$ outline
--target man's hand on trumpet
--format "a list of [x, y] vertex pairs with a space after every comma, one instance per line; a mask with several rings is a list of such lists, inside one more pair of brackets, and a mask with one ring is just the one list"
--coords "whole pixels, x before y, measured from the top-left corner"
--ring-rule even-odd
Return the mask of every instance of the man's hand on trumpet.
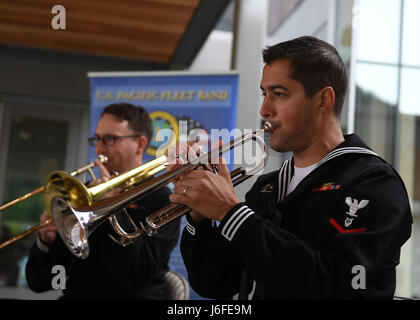
[[[221, 221], [231, 208], [240, 202], [237, 197], [233, 187], [229, 171], [224, 158], [219, 158], [216, 166], [218, 170], [218, 175], [208, 170], [193, 170], [181, 176], [178, 180], [174, 182], [175, 187], [174, 192], [170, 197], [170, 202], [179, 203], [185, 205], [193, 210], [190, 214], [193, 219], [197, 222], [207, 218]], [[198, 156], [196, 144], [189, 141], [187, 153], [189, 156], [194, 153]], [[177, 149], [168, 150], [168, 156], [174, 153], [179, 154], [181, 150]], [[172, 164], [168, 168], [169, 171], [180, 164]], [[219, 142], [211, 148], [217, 148], [221, 142]], [[191, 150], [195, 151], [192, 154]]]
[[[40, 229], [39, 230], [39, 236], [42, 242], [46, 244], [50, 244], [54, 242], [57, 236], [57, 229], [55, 225], [56, 224], [50, 224]], [[40, 223], [43, 223], [51, 217], [49, 215], [46, 209], [45, 211], [44, 209], [43, 213], [40, 218]]]
[[111, 175], [104, 165], [97, 159], [94, 162], [98, 169], [101, 177], [93, 180], [89, 182], [88, 187], [90, 187], [95, 186], [104, 182], [105, 182], [111, 178]]
[[[114, 177], [115, 175], [116, 174], [111, 175], [111, 174], [105, 166], [97, 159], [94, 161], [100, 173], [101, 177], [93, 180], [89, 182], [88, 187], [92, 187], [105, 182]], [[118, 194], [121, 190], [121, 188], [117, 187], [118, 188], [114, 188], [97, 199], [102, 199], [106, 198], [111, 197]]]

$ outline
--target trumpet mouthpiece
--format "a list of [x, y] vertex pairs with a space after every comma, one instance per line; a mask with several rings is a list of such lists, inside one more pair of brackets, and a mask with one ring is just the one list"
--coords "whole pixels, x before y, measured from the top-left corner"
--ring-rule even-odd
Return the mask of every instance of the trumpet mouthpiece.
[[270, 122], [266, 121], [265, 123], [264, 121], [263, 128], [264, 130], [270, 132], [270, 133], [273, 132], [273, 128]]
[[103, 155], [99, 155], [98, 157], [101, 163], [105, 163], [109, 160], [108, 159], [107, 157]]

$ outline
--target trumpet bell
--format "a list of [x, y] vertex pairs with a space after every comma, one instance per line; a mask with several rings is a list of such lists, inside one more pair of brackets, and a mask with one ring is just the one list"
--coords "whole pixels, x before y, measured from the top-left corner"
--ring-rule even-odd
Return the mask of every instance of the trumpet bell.
[[110, 214], [108, 210], [81, 210], [84, 208], [88, 208], [89, 206], [77, 208], [82, 211], [76, 210], [72, 205], [72, 203], [61, 198], [56, 197], [51, 200], [51, 215], [60, 236], [67, 247], [75, 256], [83, 259], [87, 258], [89, 254], [89, 247], [88, 238], [96, 228], [110, 217]]
[[57, 171], [50, 174], [46, 180], [44, 196], [44, 202], [47, 212], [51, 213], [51, 200], [54, 198], [59, 197], [68, 202], [72, 204], [73, 207], [78, 207], [87, 205], [91, 205], [93, 203], [93, 199], [91, 195], [88, 190], [81, 181], [75, 178], [67, 172], [63, 171]]
[[[50, 175], [50, 181], [46, 187], [45, 197], [45, 203], [49, 204], [49, 211], [59, 233], [63, 241], [73, 254], [82, 259], [86, 258], [89, 254], [88, 238], [95, 228], [111, 216], [107, 210], [83, 211], [75, 211], [88, 207], [92, 205], [100, 196], [113, 189], [124, 184], [131, 186], [141, 182], [157, 172], [165, 170], [167, 161], [165, 156], [161, 156], [140, 166], [93, 187], [87, 188], [77, 179], [70, 176], [65, 172], [56, 172]], [[123, 194], [130, 193], [129, 188]], [[113, 214], [120, 210], [119, 208]]]
[[81, 215], [65, 201], [59, 198], [55, 198], [51, 200], [51, 214], [61, 238], [69, 250], [78, 258], [85, 259], [89, 254], [88, 235], [91, 233], [88, 231], [89, 217], [89, 213], [84, 213]]
[[[76, 216], [71, 212], [65, 214], [64, 203], [68, 203], [73, 207], [79, 207], [93, 204], [93, 198], [91, 194], [81, 181], [75, 178], [70, 174], [64, 171], [57, 171], [50, 174], [45, 187], [44, 198], [46, 209], [50, 214], [62, 238], [65, 239], [63, 236], [68, 233], [68, 240], [64, 242], [69, 249], [73, 249], [74, 254], [81, 258], [84, 258], [85, 253], [88, 248], [87, 240], [84, 236], [83, 228], [78, 228], [79, 223]], [[59, 198], [62, 200], [57, 205], [54, 200]], [[62, 216], [56, 213], [58, 210], [62, 210]], [[72, 239], [77, 245], [71, 243]]]

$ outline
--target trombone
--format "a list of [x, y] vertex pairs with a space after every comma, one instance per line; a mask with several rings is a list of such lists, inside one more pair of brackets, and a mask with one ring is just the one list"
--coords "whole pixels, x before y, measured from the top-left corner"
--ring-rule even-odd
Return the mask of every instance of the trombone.
[[[73, 173], [70, 174], [64, 171], [56, 171], [50, 174], [47, 179], [44, 188], [44, 204], [47, 211], [52, 218], [51, 203], [52, 199], [59, 197], [67, 202], [71, 206], [77, 207], [91, 205], [100, 197], [109, 191], [117, 187], [124, 186], [123, 190], [128, 190], [140, 182], [149, 178], [155, 174], [165, 169], [168, 163], [165, 156], [161, 156], [122, 174], [116, 176], [98, 185], [88, 188], [78, 179], [74, 177]], [[6, 246], [30, 234], [39, 229], [56, 222], [55, 219], [50, 218], [5, 242], [0, 244], [0, 250]], [[96, 164], [92, 163], [82, 168], [90, 168]], [[76, 171], [81, 173], [80, 169]], [[95, 178], [92, 172], [93, 180]]]
[[108, 219], [116, 232], [120, 237], [120, 244], [124, 245], [136, 238], [145, 235], [151, 235], [157, 232], [157, 229], [191, 210], [182, 204], [171, 204], [153, 213], [146, 218], [145, 223], [140, 222], [140, 228], [132, 222], [134, 231], [130, 233], [121, 228], [115, 216], [116, 213], [120, 212], [129, 205], [149, 195], [177, 179], [182, 175], [192, 170], [202, 168], [216, 172], [215, 167], [210, 165], [213, 159], [217, 159], [222, 154], [250, 140], [256, 141], [260, 146], [264, 154], [259, 163], [249, 171], [239, 168], [231, 172], [232, 184], [237, 185], [263, 169], [268, 159], [266, 146], [264, 140], [259, 135], [266, 131], [272, 132], [272, 125], [266, 121], [262, 127], [249, 134], [245, 134], [216, 149], [201, 155], [182, 166], [136, 186], [115, 196], [97, 201], [93, 204], [82, 206], [72, 206], [65, 196], [50, 196], [51, 202], [51, 214], [61, 238], [70, 251], [77, 257], [84, 259], [89, 256], [89, 247], [88, 238], [98, 226]]
[[[4, 242], [0, 244], [0, 249], [1, 249], [18, 240], [52, 223], [52, 219], [50, 218], [43, 222], [38, 224]], [[0, 208], [0, 212], [8, 208], [32, 197], [44, 191], [46, 186], [42, 186], [28, 193], [27, 193], [22, 196], [4, 204]], [[70, 176], [77, 176], [83, 174], [89, 173], [92, 179], [96, 179], [96, 178], [92, 170], [96, 163], [92, 162], [88, 164], [79, 168], [68, 174]], [[98, 158], [101, 163], [106, 163], [109, 159], [103, 155], [99, 155]], [[49, 203], [46, 203], [47, 210], [50, 214]], [[86, 181], [86, 175], [85, 178]]]

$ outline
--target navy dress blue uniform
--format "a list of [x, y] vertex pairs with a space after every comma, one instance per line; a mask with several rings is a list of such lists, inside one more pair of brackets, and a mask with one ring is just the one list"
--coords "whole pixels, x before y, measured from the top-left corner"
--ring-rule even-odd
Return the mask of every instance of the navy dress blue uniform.
[[196, 224], [188, 215], [181, 241], [181, 250], [192, 288], [199, 294], [209, 298], [228, 299], [244, 288], [241, 298], [248, 298], [250, 293], [253, 299], [392, 299], [396, 284], [396, 267], [399, 261], [401, 247], [411, 235], [412, 217], [407, 194], [402, 180], [394, 169], [370, 149], [355, 135], [346, 135], [344, 141], [320, 161], [315, 169], [299, 183], [295, 190], [286, 196], [287, 187], [293, 175], [293, 159], [286, 161], [278, 171], [261, 176], [246, 195], [245, 202], [235, 205], [218, 225], [208, 219]]
[[[65, 267], [67, 279], [66, 286], [60, 299], [166, 299], [167, 284], [164, 278], [165, 273], [169, 270], [168, 263], [171, 253], [178, 241], [180, 220], [174, 220], [158, 230], [158, 235], [150, 237], [145, 236], [135, 239], [134, 243], [123, 247], [111, 239], [108, 235], [116, 235], [107, 219], [89, 237], [90, 254], [86, 259], [82, 260], [74, 256], [67, 248], [57, 234], [56, 241], [42, 251], [43, 244], [35, 243], [31, 248], [26, 269], [26, 276], [29, 287], [36, 292], [43, 292], [52, 289], [52, 278], [56, 275], [51, 272], [54, 265], [61, 265]], [[169, 203], [170, 190], [165, 187], [127, 208], [128, 215], [137, 223], [150, 214]], [[119, 220], [123, 226], [125, 215], [120, 214]]]

